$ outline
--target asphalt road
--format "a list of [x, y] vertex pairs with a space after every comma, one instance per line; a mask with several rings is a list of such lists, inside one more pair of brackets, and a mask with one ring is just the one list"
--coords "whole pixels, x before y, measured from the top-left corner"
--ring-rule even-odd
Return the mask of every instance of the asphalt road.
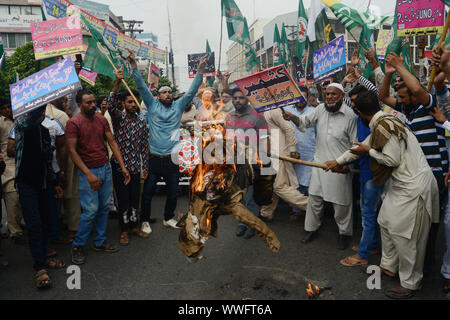
[[[65, 269], [52, 271], [53, 289], [39, 291], [34, 287], [32, 263], [28, 247], [13, 244], [8, 240], [3, 240], [4, 259], [8, 259], [10, 266], [5, 270], [0, 270], [0, 299], [164, 299], [192, 299], [196, 300], [221, 299], [237, 300], [248, 299], [308, 300], [305, 290], [308, 282], [333, 288], [319, 295], [318, 300], [359, 299], [373, 300], [387, 299], [383, 293], [385, 289], [397, 285], [397, 281], [382, 279], [381, 290], [368, 290], [366, 284], [368, 276], [361, 267], [343, 267], [338, 260], [353, 254], [350, 248], [344, 251], [337, 250], [337, 228], [331, 216], [326, 216], [318, 238], [310, 244], [304, 245], [299, 242], [303, 236], [303, 218], [297, 221], [289, 221], [290, 208], [281, 202], [276, 212], [274, 221], [269, 224], [281, 241], [281, 251], [277, 254], [271, 253], [263, 241], [257, 237], [247, 240], [234, 236], [237, 222], [232, 216], [220, 217], [218, 237], [208, 240], [204, 254], [207, 258], [193, 264], [189, 263], [178, 247], [178, 237], [179, 231], [162, 226], [162, 213], [165, 199], [164, 195], [157, 195], [153, 203], [153, 217], [159, 219], [152, 226], [153, 232], [148, 239], [132, 238], [129, 247], [120, 247], [120, 251], [114, 254], [98, 253], [86, 247], [87, 263], [81, 266], [81, 290], [69, 290], [66, 285], [68, 275]], [[438, 239], [437, 262], [430, 274], [426, 276], [423, 289], [413, 299], [446, 299], [441, 290], [442, 282], [439, 271], [444, 250], [444, 236], [441, 228]], [[108, 228], [108, 239], [118, 245], [119, 232], [118, 221], [110, 218]], [[70, 245], [55, 246], [61, 257], [70, 265]], [[184, 211], [187, 207], [187, 196], [179, 198], [177, 210]], [[353, 243], [359, 242], [361, 230], [356, 228]], [[370, 258], [371, 265], [379, 263], [380, 255]]]

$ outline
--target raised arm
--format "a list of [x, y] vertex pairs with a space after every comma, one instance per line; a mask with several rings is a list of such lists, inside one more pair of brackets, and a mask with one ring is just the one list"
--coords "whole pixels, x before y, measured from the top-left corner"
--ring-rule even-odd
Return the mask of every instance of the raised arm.
[[155, 99], [147, 86], [138, 69], [137, 66], [134, 53], [128, 49], [127, 50], [129, 51], [129, 55], [127, 58], [132, 68], [132, 75], [134, 79], [137, 88], [149, 112], [152, 105], [156, 99]]
[[379, 99], [384, 103], [392, 108], [395, 108], [396, 104], [396, 99], [390, 96], [390, 86], [392, 77], [395, 72], [395, 68], [393, 68], [387, 61], [385, 64], [385, 75], [382, 82], [379, 92]]
[[323, 104], [315, 108], [314, 111], [308, 114], [298, 117], [295, 115], [282, 109], [283, 114], [283, 118], [288, 121], [292, 121], [298, 128], [301, 132], [305, 132], [308, 128], [315, 126], [318, 120], [318, 114], [321, 112], [325, 112]]
[[418, 100], [422, 105], [426, 106], [430, 104], [430, 95], [421, 85], [418, 79], [412, 74], [407, 70], [403, 64], [403, 59], [396, 54], [392, 52], [386, 57], [386, 62], [393, 66], [397, 72], [402, 78], [408, 88], [412, 93]]
[[116, 121], [120, 118], [122, 113], [119, 107], [118, 106], [119, 102], [118, 99], [118, 95], [117, 93], [121, 82], [123, 78], [123, 65], [122, 68], [115, 71], [114, 72], [116, 76], [116, 77], [113, 88], [110, 94], [107, 99], [107, 108], [112, 120]]
[[201, 58], [197, 71], [197, 75], [195, 77], [193, 82], [190, 87], [188, 91], [183, 97], [179, 99], [178, 105], [183, 111], [187, 108], [188, 104], [192, 101], [201, 85], [203, 80], [203, 75], [206, 65], [206, 61], [207, 55], [206, 55]]

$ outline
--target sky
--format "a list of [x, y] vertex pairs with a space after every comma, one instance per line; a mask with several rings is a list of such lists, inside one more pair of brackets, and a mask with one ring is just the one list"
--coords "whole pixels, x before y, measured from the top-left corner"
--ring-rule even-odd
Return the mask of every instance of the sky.
[[[169, 32], [167, 14], [167, 2], [169, 8], [172, 30], [174, 57], [175, 65], [180, 68], [181, 85], [181, 89], [186, 90], [191, 82], [187, 74], [187, 55], [191, 53], [198, 53], [205, 52], [207, 38], [212, 49], [216, 54], [216, 65], [218, 61], [218, 56], [220, 40], [220, 25], [221, 15], [220, 0], [92, 0], [109, 5], [112, 12], [118, 16], [122, 16], [126, 20], [133, 20], [144, 21], [143, 28], [145, 32], [152, 32], [158, 36], [159, 47], [163, 49], [169, 45]], [[256, 19], [261, 18], [272, 19], [279, 15], [298, 10], [299, 0], [234, 0], [250, 24]], [[341, 0], [341, 2], [361, 11], [365, 10], [370, 2], [370, 8], [382, 15], [393, 15], [395, 1], [389, 0]], [[226, 64], [226, 51], [231, 42], [228, 38], [224, 22], [222, 48], [222, 65]], [[304, 0], [304, 7], [309, 8], [310, 0]]]

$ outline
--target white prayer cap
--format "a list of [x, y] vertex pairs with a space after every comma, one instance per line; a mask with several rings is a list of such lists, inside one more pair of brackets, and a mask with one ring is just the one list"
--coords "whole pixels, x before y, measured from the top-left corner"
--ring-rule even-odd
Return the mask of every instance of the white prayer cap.
[[340, 90], [344, 93], [345, 92], [343, 86], [339, 83], [332, 83], [327, 86], [329, 87], [335, 87]]

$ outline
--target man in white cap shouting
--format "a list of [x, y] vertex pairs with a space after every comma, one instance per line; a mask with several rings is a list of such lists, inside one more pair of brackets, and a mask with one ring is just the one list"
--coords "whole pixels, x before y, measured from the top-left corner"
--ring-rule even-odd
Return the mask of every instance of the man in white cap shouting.
[[[350, 107], [343, 102], [344, 90], [341, 84], [331, 83], [326, 90], [325, 103], [321, 104], [312, 112], [306, 115], [298, 117], [288, 112], [284, 112], [284, 118], [291, 121], [304, 133], [306, 129], [316, 125], [317, 131], [315, 156], [314, 161], [323, 163], [338, 156], [350, 148], [357, 139], [357, 117]], [[352, 176], [347, 166], [343, 166], [339, 169], [347, 174], [328, 173], [318, 168], [313, 168], [309, 191], [309, 196], [305, 221], [305, 229], [307, 233], [302, 242], [307, 244], [316, 236], [321, 224], [320, 214], [325, 201], [332, 202], [334, 210], [334, 217], [339, 229], [338, 248], [344, 250], [347, 246], [353, 232], [352, 189]]]

